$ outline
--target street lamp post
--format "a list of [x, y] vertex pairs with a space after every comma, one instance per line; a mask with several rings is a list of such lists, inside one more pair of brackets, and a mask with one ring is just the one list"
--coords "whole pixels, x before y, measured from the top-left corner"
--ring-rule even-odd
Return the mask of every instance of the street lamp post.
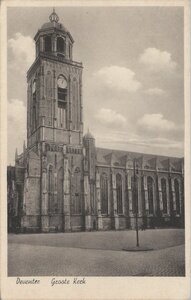
[[[124, 251], [149, 251], [154, 249], [145, 245], [141, 246], [140, 247], [139, 240], [139, 235], [138, 218], [138, 190], [137, 179], [136, 174], [138, 174], [138, 165], [136, 160], [134, 157], [133, 162], [133, 180], [132, 191], [133, 203], [135, 203], [135, 212], [136, 230], [136, 245], [135, 247], [131, 247], [133, 246], [123, 248]], [[145, 242], [146, 241], [142, 242], [145, 243]], [[137, 189], [137, 193], [136, 191]], [[141, 177], [142, 179], [142, 176]]]
[[137, 165], [136, 164], [136, 160], [134, 159], [133, 163], [134, 179], [134, 200], [133, 198], [135, 205], [136, 203], [136, 212], [135, 216], [136, 220], [136, 246], [139, 247], [139, 236], [138, 221], [138, 193], [136, 191], [137, 186], [136, 181], [136, 173], [138, 173]]

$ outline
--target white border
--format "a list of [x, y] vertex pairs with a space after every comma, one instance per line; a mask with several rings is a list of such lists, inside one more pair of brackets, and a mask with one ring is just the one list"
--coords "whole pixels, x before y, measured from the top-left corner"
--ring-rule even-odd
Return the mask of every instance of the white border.
[[[18, 1], [8, 0], [1, 3], [1, 101], [0, 105], [1, 119], [1, 141], [0, 156], [1, 176], [0, 180], [1, 202], [1, 298], [4, 299], [68, 299], [188, 299], [190, 294], [190, 229], [191, 225], [190, 220], [190, 168], [191, 164], [190, 157], [190, 38], [189, 31], [190, 27], [189, 10], [189, 2], [185, 0], [176, 1], [172, 0], [162, 1], [158, 0], [152, 1], [147, 0], [145, 1], [128, 0], [118, 1], [81, 1], [83, 0], [75, 1], [24, 1], [22, 0]], [[41, 280], [41, 285], [20, 286], [15, 284], [16, 281], [14, 277], [7, 277], [7, 219], [6, 215], [7, 209], [6, 199], [7, 195], [7, 183], [6, 179], [7, 159], [7, 84], [6, 80], [7, 76], [7, 55], [6, 51], [7, 47], [7, 7], [15, 7], [19, 6], [29, 7], [68, 6], [184, 6], [184, 25], [184, 65], [185, 87], [184, 85], [185, 105], [185, 203], [186, 251], [186, 277], [155, 277], [151, 278], [131, 277], [87, 277], [87, 283], [85, 286], [75, 287], [73, 285], [67, 286], [57, 286], [52, 288], [50, 284], [51, 277], [34, 277]]]

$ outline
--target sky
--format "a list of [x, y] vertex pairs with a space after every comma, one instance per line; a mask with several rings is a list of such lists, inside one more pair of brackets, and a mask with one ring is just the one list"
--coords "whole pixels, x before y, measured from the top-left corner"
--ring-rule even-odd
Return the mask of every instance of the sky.
[[[183, 44], [184, 38], [183, 33], [184, 23], [182, 7], [55, 7], [61, 23], [69, 30], [75, 41], [73, 49], [73, 59], [83, 63], [83, 96], [84, 118], [84, 133], [89, 129], [96, 139], [96, 146], [107, 148], [180, 157], [184, 155], [184, 52]], [[9, 7], [7, 15], [8, 81], [8, 163], [14, 164], [15, 149], [18, 148], [18, 154], [22, 152], [23, 142], [26, 138], [27, 86], [26, 73], [35, 58], [34, 37], [37, 31], [48, 19], [52, 11], [52, 7]]]

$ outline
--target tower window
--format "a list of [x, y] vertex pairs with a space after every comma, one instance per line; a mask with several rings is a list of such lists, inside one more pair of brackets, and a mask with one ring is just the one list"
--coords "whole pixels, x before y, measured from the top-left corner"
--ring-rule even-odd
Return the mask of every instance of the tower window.
[[32, 86], [32, 130], [35, 130], [36, 128], [36, 124], [37, 110], [36, 95], [36, 79], [34, 79]]
[[51, 50], [51, 36], [45, 36], [44, 41], [44, 48], [45, 52], [51, 52], [52, 48]]
[[63, 38], [62, 37], [58, 37], [57, 40], [57, 52], [59, 52], [64, 53], [65, 51], [65, 42]]
[[67, 82], [64, 76], [60, 75], [58, 78], [57, 85], [58, 85], [57, 89], [58, 103], [58, 127], [65, 128], [66, 128], [67, 112]]

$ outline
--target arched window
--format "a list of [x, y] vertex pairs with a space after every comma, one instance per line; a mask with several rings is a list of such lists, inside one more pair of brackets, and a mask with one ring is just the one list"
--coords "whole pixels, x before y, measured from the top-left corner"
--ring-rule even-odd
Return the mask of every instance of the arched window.
[[102, 174], [101, 175], [100, 180], [100, 184], [101, 200], [101, 213], [104, 214], [108, 214], [108, 179], [106, 174], [104, 173]]
[[116, 185], [117, 201], [117, 212], [118, 214], [122, 214], [123, 212], [122, 194], [122, 176], [119, 174], [117, 174], [116, 177]]
[[36, 121], [37, 113], [37, 106], [36, 91], [36, 79], [33, 80], [32, 89], [32, 130], [35, 130], [36, 128], [36, 123], [37, 119]]
[[147, 177], [147, 181], [148, 195], [149, 210], [149, 214], [153, 214], [153, 206], [154, 190], [154, 183], [152, 177], [148, 176], [150, 177]]
[[176, 206], [176, 210], [177, 214], [180, 214], [180, 196], [179, 198], [180, 192], [179, 187], [179, 183], [177, 179], [175, 179], [174, 182], [175, 192]]
[[137, 176], [134, 177], [133, 175], [131, 178], [131, 183], [132, 199], [132, 207], [133, 213], [137, 213], [135, 212], [138, 211], [138, 206], [137, 208], [138, 204], [138, 180]]
[[166, 183], [166, 179], [164, 178], [162, 178], [161, 181], [162, 197], [163, 205], [163, 212], [166, 213], [167, 213], [167, 192]]
[[72, 184], [71, 188], [72, 192], [72, 210], [74, 214], [80, 214], [82, 209], [81, 204], [81, 172], [79, 168], [77, 167], [72, 175]]
[[67, 120], [67, 82], [64, 76], [62, 75], [61, 74], [58, 78], [57, 83], [57, 88], [58, 106], [58, 127], [65, 128], [66, 128]]
[[47, 108], [46, 117], [45, 121], [47, 122], [46, 125], [52, 125], [53, 121], [53, 103], [52, 98], [53, 94], [52, 77], [52, 75], [50, 71], [48, 71], [46, 75], [46, 80], [45, 78], [46, 86], [46, 92]]
[[64, 54], [65, 50], [65, 42], [63, 38], [61, 37], [57, 37], [57, 52], [59, 52], [63, 54]]
[[58, 171], [57, 180], [57, 206], [54, 208], [57, 209], [60, 213], [64, 211], [62, 211], [63, 205], [63, 177], [64, 179], [64, 175], [62, 166]]
[[52, 206], [53, 196], [52, 198], [53, 192], [53, 168], [51, 164], [48, 169], [48, 198], [49, 206], [49, 210], [52, 210]]
[[51, 52], [52, 48], [51, 50], [51, 36], [48, 36], [48, 35], [44, 37], [44, 51], [47, 52]]
[[73, 97], [72, 100], [72, 117], [73, 129], [77, 130], [79, 127], [79, 98], [78, 83], [76, 79], [76, 78], [73, 79], [72, 88]]
[[90, 190], [91, 204], [92, 213], [95, 214], [96, 212], [96, 206], [95, 191], [95, 186], [93, 182], [91, 180], [90, 183]]

